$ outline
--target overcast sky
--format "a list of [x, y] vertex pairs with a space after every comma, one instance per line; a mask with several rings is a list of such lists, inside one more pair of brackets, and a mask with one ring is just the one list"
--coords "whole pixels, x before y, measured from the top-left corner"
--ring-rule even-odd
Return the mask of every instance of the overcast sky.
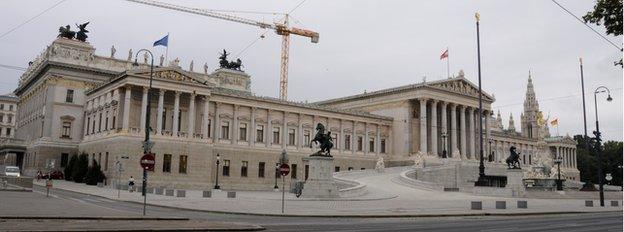
[[[320, 33], [320, 43], [312, 44], [308, 38], [291, 36], [288, 99], [299, 101], [317, 101], [419, 82], [426, 76], [428, 81], [446, 77], [446, 63], [439, 59], [441, 53], [449, 46], [451, 72], [456, 73], [463, 68], [468, 79], [477, 84], [476, 34], [474, 14], [478, 10], [481, 15], [482, 80], [484, 91], [495, 95], [494, 110], [500, 110], [507, 127], [510, 112], [514, 116], [516, 128], [520, 128], [520, 118], [529, 69], [532, 74], [541, 110], [560, 121], [560, 135], [582, 133], [583, 125], [578, 57], [584, 58], [589, 133], [595, 129], [593, 90], [602, 84], [611, 89], [614, 101], [607, 103], [603, 94], [598, 104], [603, 135], [608, 139], [622, 140], [623, 127], [622, 88], [622, 69], [611, 64], [622, 54], [548, 0], [516, 1], [354, 1], [330, 1], [308, 0], [292, 12], [291, 26], [311, 29]], [[95, 47], [98, 55], [109, 56], [111, 44], [117, 48], [117, 57], [125, 58], [129, 49], [149, 48], [159, 56], [165, 51], [163, 47], [151, 48], [154, 41], [170, 32], [169, 59], [179, 57], [183, 68], [187, 68], [192, 59], [198, 71], [206, 61], [212, 71], [218, 66], [218, 53], [224, 48], [236, 55], [266, 31], [255, 27], [118, 0], [93, 0], [89, 1], [67, 0], [58, 6], [0, 38], [0, 64], [24, 67], [55, 39], [59, 26], [90, 21], [88, 41]], [[281, 38], [269, 31], [266, 38], [260, 40], [240, 55], [246, 72], [252, 76], [252, 91], [260, 95], [278, 97]], [[53, 5], [60, 0], [1, 0], [0, 5], [0, 33], [5, 33]], [[302, 1], [289, 1], [175, 1], [169, 0], [165, 2], [201, 8], [244, 11], [289, 12]], [[0, 67], [0, 93], [8, 93], [14, 89], [22, 72]], [[578, 17], [593, 8], [594, 1], [558, 0]], [[270, 23], [282, 17], [269, 14], [237, 14], [240, 16]], [[621, 46], [622, 37], [607, 37]], [[591, 25], [603, 34], [603, 28]], [[551, 134], [557, 134], [556, 129], [551, 128]]]

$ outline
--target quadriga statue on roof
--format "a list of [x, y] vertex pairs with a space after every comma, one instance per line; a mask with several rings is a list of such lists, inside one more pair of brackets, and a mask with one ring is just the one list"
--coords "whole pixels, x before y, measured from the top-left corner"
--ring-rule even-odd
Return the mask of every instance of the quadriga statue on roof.
[[60, 37], [70, 39], [76, 39], [80, 41], [85, 42], [88, 37], [86, 33], [90, 32], [86, 30], [86, 26], [90, 23], [88, 22], [85, 23], [81, 24], [80, 25], [76, 24], [79, 30], [78, 32], [72, 31], [70, 25], [62, 26], [59, 29], [59, 33], [57, 37]]
[[323, 156], [332, 157], [330, 153], [330, 151], [333, 147], [333, 142], [331, 137], [331, 133], [329, 130], [326, 134], [325, 132], [325, 128], [322, 123], [318, 123], [316, 127], [317, 132], [314, 138], [312, 139], [310, 143], [310, 147], [312, 147], [312, 143], [318, 143], [321, 150], [311, 155], [312, 156]]

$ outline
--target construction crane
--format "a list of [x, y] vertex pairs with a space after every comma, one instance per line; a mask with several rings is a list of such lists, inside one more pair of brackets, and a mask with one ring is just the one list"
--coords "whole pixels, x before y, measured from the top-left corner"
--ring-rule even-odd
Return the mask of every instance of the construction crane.
[[204, 9], [181, 6], [172, 4], [149, 0], [126, 0], [128, 1], [156, 7], [206, 16], [220, 19], [259, 27], [265, 29], [273, 29], [277, 34], [282, 36], [281, 58], [280, 77], [280, 87], [279, 98], [282, 100], [287, 100], [288, 72], [290, 35], [292, 34], [310, 38], [312, 43], [318, 43], [319, 39], [319, 33], [312, 31], [288, 26], [288, 15], [287, 13], [283, 23], [272, 23], [274, 24], [265, 23], [230, 15]]

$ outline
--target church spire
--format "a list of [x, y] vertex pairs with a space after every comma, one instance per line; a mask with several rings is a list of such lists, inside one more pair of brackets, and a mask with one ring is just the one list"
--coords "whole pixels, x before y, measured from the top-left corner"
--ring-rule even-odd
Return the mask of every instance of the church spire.
[[536, 98], [531, 72], [529, 69], [527, 84], [527, 89], [525, 94], [524, 105], [524, 109], [521, 115], [521, 132], [523, 136], [531, 138], [537, 138], [539, 131], [538, 120], [539, 104]]
[[510, 113], [509, 121], [508, 130], [514, 132], [516, 131], [515, 127], [514, 118], [513, 120], [513, 115]]

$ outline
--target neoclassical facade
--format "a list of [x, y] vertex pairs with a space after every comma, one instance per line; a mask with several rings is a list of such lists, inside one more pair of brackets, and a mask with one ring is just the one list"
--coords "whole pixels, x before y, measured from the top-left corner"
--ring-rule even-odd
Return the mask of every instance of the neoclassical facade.
[[[542, 137], [532, 131], [539, 128], [532, 118], [523, 118], [522, 130], [530, 130], [529, 134], [510, 132], [499, 127], [500, 116], [494, 120], [491, 105], [495, 100], [492, 95], [482, 92], [484, 113], [479, 114], [479, 88], [465, 78], [462, 71], [457, 77], [420, 83], [313, 103], [299, 103], [254, 95], [250, 90], [253, 77], [242, 71], [219, 69], [209, 73], [206, 65], [203, 72], [182, 69], [176, 60], [166, 65], [162, 62], [154, 70], [150, 89], [150, 70], [145, 56], [139, 64], [133, 64], [134, 54], [130, 51], [127, 59], [115, 59], [115, 50], [108, 56], [95, 55], [95, 49], [89, 43], [58, 38], [33, 61], [21, 78], [15, 93], [19, 99], [16, 139], [23, 148], [16, 161], [28, 175], [54, 164], [54, 168], [64, 168], [70, 156], [84, 153], [100, 165], [111, 183], [141, 176], [139, 160], [147, 127], [156, 157], [156, 169], [150, 173], [150, 185], [172, 188], [209, 188], [215, 185], [216, 174], [223, 189], [272, 190], [275, 179], [275, 167], [283, 150], [288, 154], [292, 172], [286, 182], [306, 180], [309, 168], [303, 159], [317, 149], [309, 141], [314, 137], [316, 124], [323, 124], [332, 134], [335, 171], [371, 169], [381, 156], [389, 166], [413, 165], [413, 155], [426, 155], [439, 159], [450, 158], [475, 162], [479, 157], [479, 125], [482, 117], [484, 153], [491, 154], [490, 161], [494, 163], [505, 161], [510, 146], [518, 146], [525, 162], [532, 163], [534, 154], [538, 153], [540, 141], [546, 141], [552, 152], [558, 152], [569, 159], [569, 172], [576, 171], [572, 146], [566, 138]], [[221, 166], [215, 167], [218, 156]], [[123, 172], [118, 173], [119, 165], [123, 166]]]

